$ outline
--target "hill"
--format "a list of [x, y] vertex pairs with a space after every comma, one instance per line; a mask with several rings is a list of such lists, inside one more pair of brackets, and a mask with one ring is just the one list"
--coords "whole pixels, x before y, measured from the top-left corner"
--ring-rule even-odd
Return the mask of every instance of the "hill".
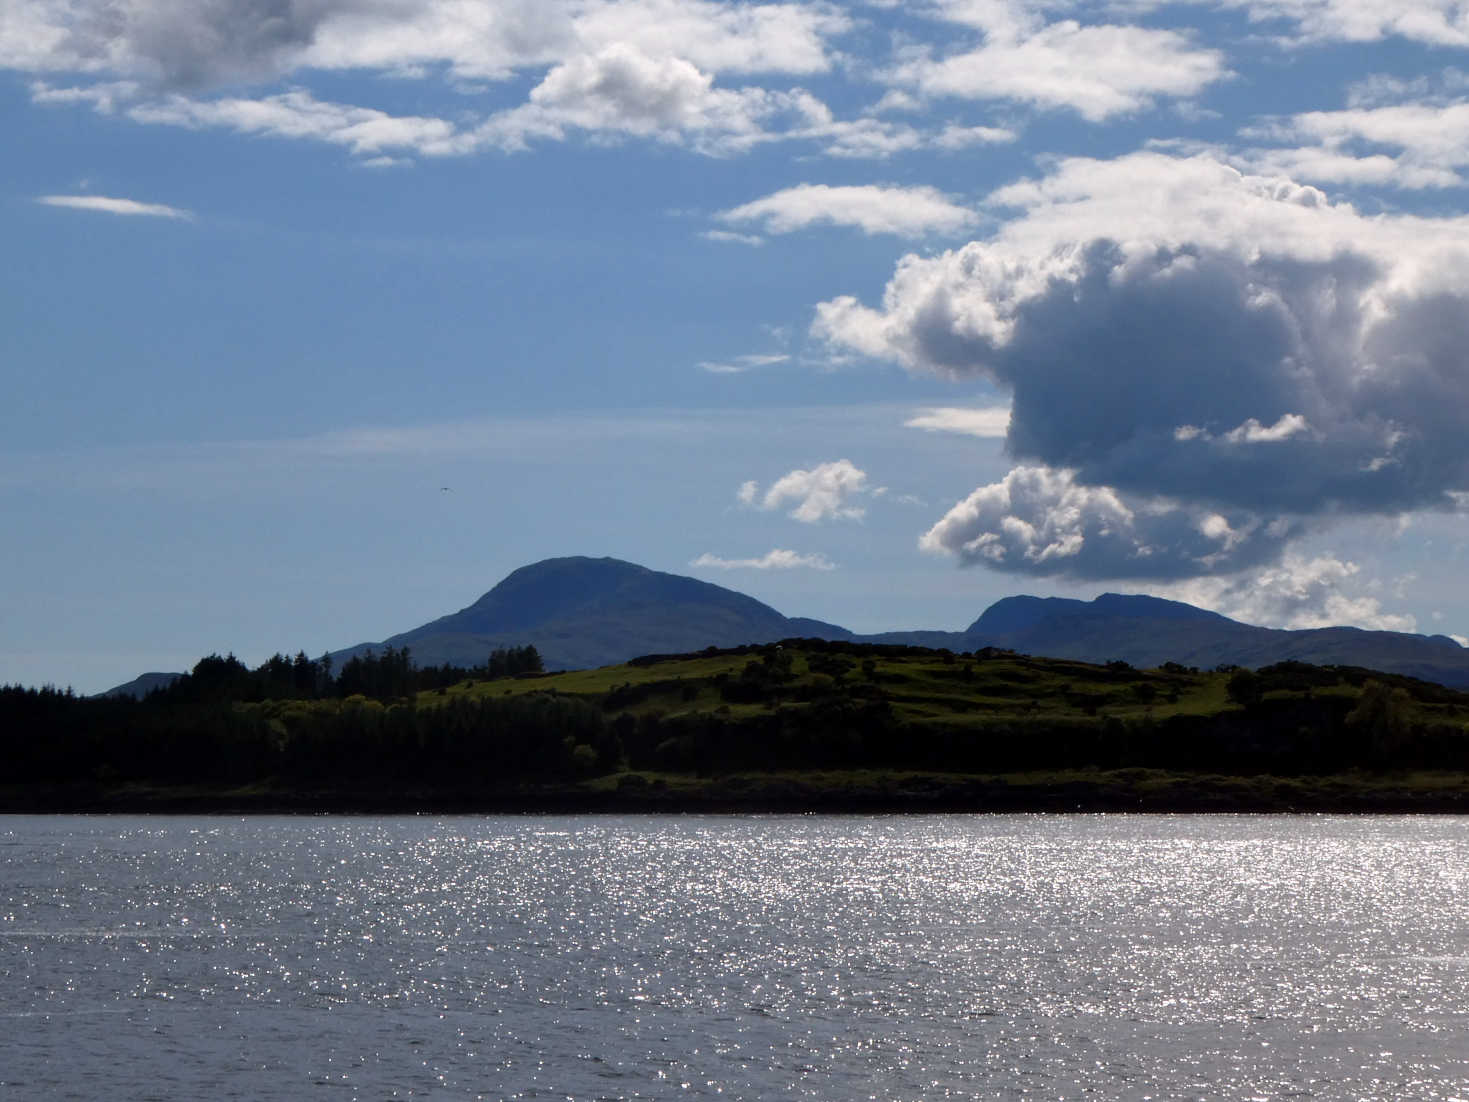
[[590, 668], [625, 661], [639, 655], [768, 642], [788, 637], [852, 638], [845, 629], [810, 619], [792, 619], [751, 597], [720, 586], [610, 558], [567, 557], [546, 560], [517, 569], [467, 608], [373, 644], [361, 644], [332, 655], [338, 664], [369, 649], [409, 647], [419, 665], [478, 665], [496, 648], [534, 643], [548, 669]]
[[1031, 657], [987, 647], [971, 653], [808, 639], [646, 658], [599, 669], [495, 678], [468, 669], [416, 691], [403, 685], [364, 693], [340, 684], [273, 680], [269, 663], [255, 671], [218, 657], [146, 700], [79, 698], [53, 690], [0, 689], [0, 747], [10, 765], [0, 792], [0, 810], [377, 810], [1052, 809], [1462, 811], [1469, 807], [1469, 693], [1362, 669], [1283, 663], [1257, 671], [1199, 672], [1175, 665], [1156, 670]]
[[114, 687], [98, 695], [104, 697], [128, 697], [140, 699], [156, 690], [166, 688], [174, 683], [183, 674], [166, 672], [147, 672], [128, 682]]
[[[1251, 626], [1185, 603], [1138, 595], [1104, 594], [1091, 601], [1018, 595], [995, 602], [963, 631], [917, 630], [858, 635], [841, 626], [785, 614], [747, 595], [710, 583], [610, 558], [567, 557], [546, 560], [517, 569], [475, 602], [454, 613], [374, 643], [363, 643], [333, 653], [336, 668], [368, 651], [407, 647], [419, 666], [479, 666], [494, 649], [533, 644], [550, 670], [594, 668], [624, 662], [641, 655], [676, 653], [800, 638], [970, 651], [989, 646], [1035, 655], [1098, 663], [1120, 660], [1142, 669], [1170, 662], [1205, 669], [1231, 664], [1253, 668], [1289, 661], [1368, 668], [1469, 689], [1469, 652], [1447, 637], [1337, 627], [1292, 631]], [[108, 692], [136, 696], [176, 675], [150, 674]]]
[[1012, 597], [995, 603], [963, 633], [964, 647], [998, 646], [1026, 653], [1093, 662], [1119, 660], [1148, 669], [1169, 661], [1205, 669], [1227, 664], [1256, 668], [1287, 661], [1364, 667], [1457, 687], [1469, 687], [1469, 652], [1447, 637], [1341, 627], [1301, 630], [1270, 629], [1246, 624], [1186, 604], [1145, 596], [1104, 594], [1090, 602], [1054, 598]]
[[1092, 601], [1019, 595], [995, 602], [963, 631], [913, 630], [860, 635], [828, 622], [790, 617], [736, 590], [610, 558], [567, 557], [546, 560], [518, 569], [467, 608], [373, 644], [360, 644], [332, 655], [338, 664], [369, 649], [408, 646], [419, 665], [477, 665], [495, 648], [534, 643], [548, 669], [582, 669], [621, 663], [640, 655], [673, 653], [799, 638], [968, 650], [991, 646], [1023, 653], [1097, 663], [1120, 660], [1143, 669], [1169, 662], [1205, 669], [1230, 664], [1255, 668], [1285, 661], [1364, 667], [1469, 688], [1469, 652], [1447, 637], [1340, 627], [1292, 631], [1253, 626], [1180, 602], [1140, 595], [1103, 594]]

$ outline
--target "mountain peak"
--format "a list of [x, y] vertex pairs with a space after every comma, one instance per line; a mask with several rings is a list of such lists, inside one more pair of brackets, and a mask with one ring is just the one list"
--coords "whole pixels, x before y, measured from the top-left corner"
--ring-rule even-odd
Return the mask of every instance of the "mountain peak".
[[1065, 598], [1042, 598], [1026, 595], [1007, 597], [994, 603], [966, 630], [966, 634], [989, 637], [1014, 634], [1031, 630], [1048, 621], [1088, 618], [1122, 618], [1226, 621], [1220, 614], [1180, 602], [1144, 595], [1105, 593], [1090, 601]]
[[[388, 639], [378, 645], [407, 646], [420, 663], [478, 665], [494, 647], [535, 643], [549, 668], [594, 667], [624, 661], [642, 654], [688, 652], [708, 647], [772, 641], [801, 633], [799, 625], [756, 599], [721, 586], [608, 557], [571, 556], [548, 559], [520, 567], [470, 605], [457, 612]], [[340, 654], [346, 656], [366, 649], [365, 644]]]

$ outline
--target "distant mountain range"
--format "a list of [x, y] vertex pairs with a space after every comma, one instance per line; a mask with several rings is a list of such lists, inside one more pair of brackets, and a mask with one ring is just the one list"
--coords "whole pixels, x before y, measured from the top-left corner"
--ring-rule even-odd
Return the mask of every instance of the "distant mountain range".
[[[1168, 661], [1204, 668], [1227, 664], [1256, 667], [1292, 659], [1311, 663], [1362, 666], [1469, 689], [1469, 652], [1447, 637], [1340, 627], [1292, 631], [1254, 627], [1190, 605], [1146, 596], [1105, 594], [1092, 601], [1018, 596], [998, 600], [963, 632], [917, 630], [859, 635], [837, 625], [785, 615], [751, 597], [720, 586], [610, 558], [554, 558], [520, 568], [467, 608], [375, 643], [364, 643], [333, 653], [336, 666], [368, 650], [408, 647], [418, 665], [477, 665], [495, 648], [535, 644], [548, 669], [588, 668], [619, 663], [643, 654], [683, 652], [800, 637], [972, 650], [991, 645], [1035, 655], [1099, 662], [1122, 660], [1139, 667], [1154, 667]], [[139, 695], [171, 675], [147, 674], [109, 693]]]

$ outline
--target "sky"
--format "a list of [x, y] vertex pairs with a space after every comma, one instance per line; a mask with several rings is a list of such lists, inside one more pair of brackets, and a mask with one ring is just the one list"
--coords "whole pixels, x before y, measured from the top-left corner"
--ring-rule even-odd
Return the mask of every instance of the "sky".
[[85, 693], [230, 650], [248, 662], [378, 640], [469, 604], [513, 569], [549, 556], [608, 555], [739, 589], [780, 609], [865, 631], [964, 627], [1001, 596], [1154, 592], [1275, 628], [1342, 624], [1469, 637], [1469, 213], [1469, 4], [1461, 0], [942, 0], [759, 4], [696, 0], [0, 0], [0, 328], [0, 683], [71, 685]]

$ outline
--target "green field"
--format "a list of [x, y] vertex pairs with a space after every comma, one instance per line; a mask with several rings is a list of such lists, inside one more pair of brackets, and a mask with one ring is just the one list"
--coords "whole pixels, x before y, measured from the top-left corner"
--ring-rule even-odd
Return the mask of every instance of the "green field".
[[960, 652], [789, 639], [776, 644], [644, 658], [601, 669], [495, 677], [461, 670], [429, 690], [403, 695], [273, 696], [233, 667], [230, 680], [186, 682], [140, 702], [82, 700], [57, 694], [11, 692], [1, 806], [17, 808], [464, 809], [1161, 809], [1469, 810], [1469, 695], [1429, 683], [1355, 668], [1283, 663], [1260, 670], [1135, 669], [1120, 661], [1098, 665], [997, 651]]

